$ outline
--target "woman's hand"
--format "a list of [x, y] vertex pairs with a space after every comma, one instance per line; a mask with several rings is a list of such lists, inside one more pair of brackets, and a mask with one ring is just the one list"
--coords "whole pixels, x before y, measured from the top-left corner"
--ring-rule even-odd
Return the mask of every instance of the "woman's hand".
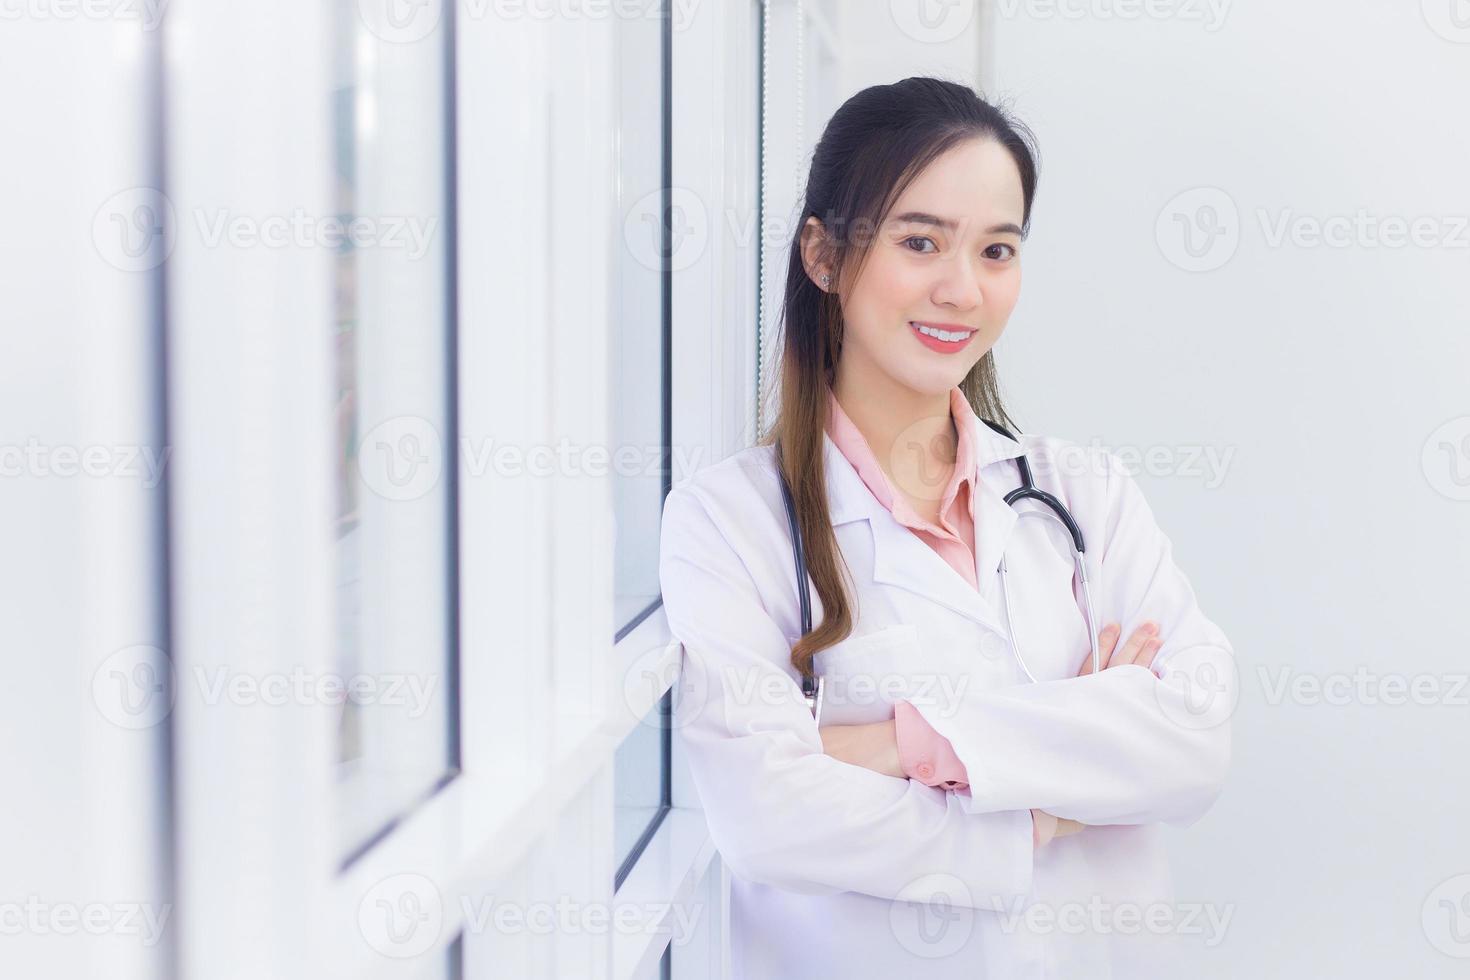
[[900, 763], [896, 735], [895, 720], [890, 720], [869, 724], [824, 726], [819, 728], [824, 753], [839, 760], [897, 778], [906, 778]]
[[1058, 818], [1058, 825], [1052, 839], [1054, 839], [1076, 833], [1082, 830], [1086, 825], [1078, 821], [1067, 818]]
[[[824, 753], [838, 760], [896, 778], [907, 778], [899, 760], [895, 721], [889, 720], [870, 724], [821, 726], [819, 731]], [[1150, 668], [1154, 657], [1162, 644], [1162, 639], [1157, 637], [1157, 624], [1146, 622], [1136, 630], [1122, 650], [1114, 652], [1121, 630], [1119, 624], [1109, 624], [1099, 633], [1099, 661], [1102, 669], [1134, 663]], [[1079, 832], [1086, 825], [1066, 818], [1057, 818], [1057, 828], [1051, 839]], [[1089, 654], [1077, 675], [1082, 676], [1092, 672], [1092, 661]]]
[[1044, 846], [1055, 838], [1077, 833], [1087, 825], [1068, 818], [1059, 818], [1047, 811], [1032, 808], [1031, 813], [1033, 821], [1033, 846], [1037, 848]]
[[[1099, 634], [1099, 662], [1101, 670], [1128, 664], [1136, 664], [1151, 669], [1153, 661], [1163, 642], [1162, 638], [1157, 635], [1158, 628], [1156, 623], [1148, 620], [1136, 629], [1125, 646], [1114, 655], [1114, 649], [1122, 629], [1118, 623], [1108, 623]], [[1092, 673], [1092, 658], [1090, 654], [1085, 657], [1077, 676], [1083, 676]]]

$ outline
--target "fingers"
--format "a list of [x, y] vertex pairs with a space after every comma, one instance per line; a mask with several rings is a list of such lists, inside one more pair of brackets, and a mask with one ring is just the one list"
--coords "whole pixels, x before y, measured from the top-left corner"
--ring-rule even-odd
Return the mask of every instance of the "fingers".
[[1144, 664], [1151, 663], [1153, 654], [1162, 642], [1157, 636], [1157, 625], [1152, 622], [1145, 622], [1136, 629], [1121, 652], [1114, 657], [1108, 666], [1120, 666], [1128, 664], [1143, 662]]
[[1163, 642], [1162, 638], [1156, 637], [1148, 643], [1140, 656], [1135, 662], [1140, 665], [1152, 670], [1153, 663], [1161, 647]]
[[1066, 836], [1077, 833], [1084, 829], [1086, 825], [1074, 820], [1067, 818], [1058, 818], [1057, 828], [1053, 836], [1053, 839]]
[[[1121, 632], [1120, 624], [1107, 624], [1099, 634], [1098, 641], [1099, 667], [1103, 669], [1131, 664], [1137, 664], [1151, 669], [1153, 661], [1164, 640], [1157, 635], [1158, 629], [1157, 624], [1147, 620], [1136, 629], [1122, 648], [1115, 651], [1116, 644]], [[1077, 675], [1082, 676], [1092, 673], [1092, 657], [1088, 655]]]

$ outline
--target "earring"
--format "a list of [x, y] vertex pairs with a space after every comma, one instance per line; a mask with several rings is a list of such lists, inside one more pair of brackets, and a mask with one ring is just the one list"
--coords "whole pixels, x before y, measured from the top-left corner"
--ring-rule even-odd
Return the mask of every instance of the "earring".
[[831, 280], [830, 275], [824, 273], [819, 277], [821, 285], [824, 289], [830, 286], [830, 282]]

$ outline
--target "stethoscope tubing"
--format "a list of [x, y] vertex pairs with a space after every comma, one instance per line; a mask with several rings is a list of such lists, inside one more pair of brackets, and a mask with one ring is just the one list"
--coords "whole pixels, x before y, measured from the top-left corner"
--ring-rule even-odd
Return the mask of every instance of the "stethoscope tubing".
[[[1028, 499], [1040, 502], [1063, 524], [1071, 540], [1076, 571], [1082, 590], [1094, 674], [1100, 671], [1100, 652], [1094, 605], [1086, 569], [1086, 549], [1083, 534], [1068, 510], [1059, 499], [1035, 486], [1027, 457], [1023, 451], [1016, 459], [1022, 484], [1004, 496], [1005, 503], [1014, 509], [1017, 502]], [[777, 453], [777, 471], [792, 540], [802, 637], [811, 631], [811, 598], [803, 541], [789, 484], [781, 467], [778, 446]], [[1034, 683], [1038, 680], [1029, 670], [1020, 651], [1008, 587], [1009, 569], [1003, 552], [999, 569], [1012, 650], [1025, 675]], [[819, 723], [822, 703], [823, 684], [820, 677], [804, 674], [802, 678], [803, 698]], [[982, 419], [988, 427], [1018, 443], [1019, 437], [992, 420]], [[1018, 520], [1030, 516], [1043, 516], [1033, 512], [1017, 511]]]

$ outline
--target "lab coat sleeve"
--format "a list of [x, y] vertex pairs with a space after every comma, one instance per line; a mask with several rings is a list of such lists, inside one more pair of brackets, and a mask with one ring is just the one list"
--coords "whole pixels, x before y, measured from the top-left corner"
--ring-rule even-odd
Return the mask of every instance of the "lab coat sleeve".
[[967, 811], [978, 814], [1031, 806], [1088, 824], [1137, 824], [1163, 822], [1184, 828], [1201, 818], [1221, 792], [1231, 754], [1230, 718], [1239, 692], [1233, 651], [1220, 629], [1202, 614], [1188, 580], [1173, 561], [1171, 541], [1158, 527], [1135, 481], [1110, 453], [1106, 454], [1105, 507], [1102, 522], [1100, 569], [1093, 570], [1099, 629], [1109, 621], [1122, 624], [1121, 644], [1145, 620], [1158, 622], [1163, 643], [1150, 668], [1138, 665], [1111, 667], [1096, 674], [938, 697], [914, 704], [933, 727], [950, 740], [969, 777], [970, 791], [961, 794]]
[[673, 635], [684, 647], [673, 721], [674, 735], [687, 759], [713, 841], [734, 873], [747, 880], [812, 895], [851, 891], [909, 902], [941, 901], [972, 908], [1002, 910], [1030, 891], [1032, 876], [1032, 819], [1027, 807], [999, 808], [984, 814], [969, 814], [955, 794], [846, 763], [825, 755], [816, 723], [801, 697], [798, 674], [789, 664], [790, 644], [762, 602], [754, 578], [694, 487], [679, 485], [666, 498], [662, 521], [660, 575], [664, 609]]

